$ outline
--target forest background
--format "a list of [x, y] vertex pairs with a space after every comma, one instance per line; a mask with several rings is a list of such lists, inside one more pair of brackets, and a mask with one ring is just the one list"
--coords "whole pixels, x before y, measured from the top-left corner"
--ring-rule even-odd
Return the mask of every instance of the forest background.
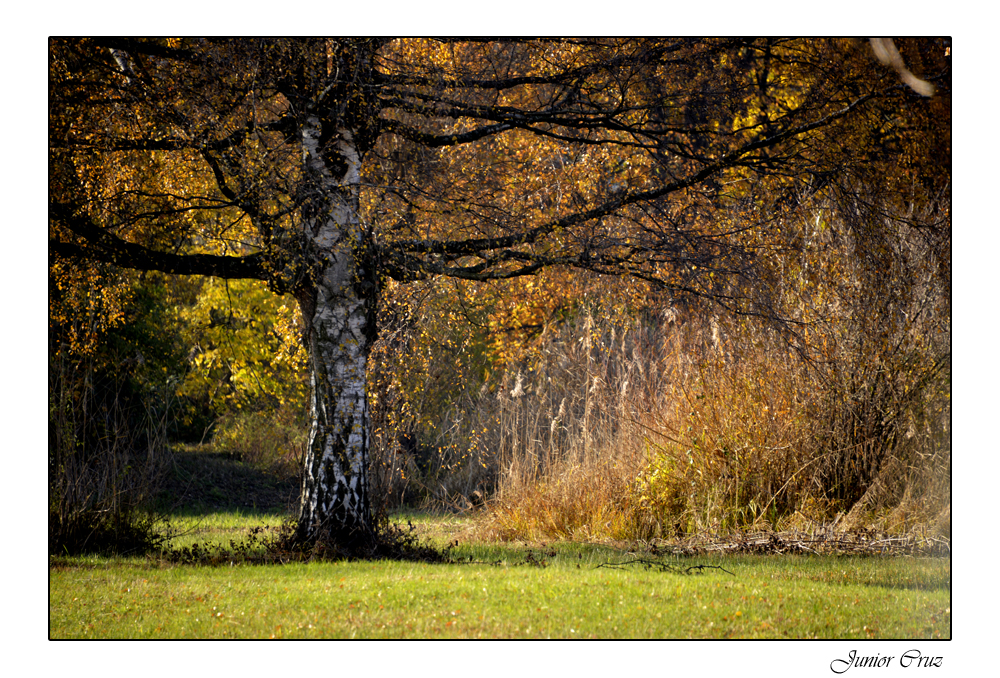
[[[460, 87], [507, 68], [505, 106], [524, 106], [563, 76], [541, 76], [546, 61], [598, 60], [565, 72], [580, 81], [582, 109], [608, 107], [620, 87], [624, 100], [596, 123], [534, 111], [527, 127], [499, 104], [463, 103], [416, 130], [404, 98], [382, 100], [404, 117], [379, 118], [382, 132], [411, 143], [372, 147], [359, 201], [353, 209], [389, 243], [378, 257], [387, 274], [368, 312], [379, 329], [367, 357], [369, 473], [377, 516], [407, 503], [462, 511], [487, 504], [483, 530], [493, 538], [651, 539], [737, 529], [803, 529], [823, 525], [950, 537], [951, 298], [950, 41], [923, 39], [900, 42], [912, 75], [891, 42], [766, 40], [504, 43], [483, 47], [415, 40], [388, 43], [371, 53], [408, 97], [439, 97], [430, 87]], [[221, 278], [161, 274], [174, 265], [147, 261], [164, 249], [197, 251], [191, 261], [234, 250], [245, 259], [291, 251], [296, 227], [274, 215], [308, 212], [284, 186], [297, 180], [274, 141], [295, 133], [286, 107], [306, 85], [276, 84], [279, 99], [263, 105], [258, 144], [234, 153], [244, 131], [214, 142], [190, 142], [208, 163], [202, 168], [159, 130], [187, 126], [187, 139], [242, 112], [221, 93], [165, 78], [161, 95], [178, 99], [102, 133], [87, 127], [91, 113], [111, 124], [119, 108], [100, 113], [102, 91], [73, 73], [105, 51], [120, 74], [106, 96], [130, 98], [138, 70], [128, 51], [183, 63], [199, 52], [222, 68], [272, 49], [274, 65], [306, 58], [283, 43], [229, 46], [54, 41], [54, 90], [49, 359], [50, 549], [71, 551], [149, 530], [146, 511], [175, 444], [205, 443], [275, 474], [309, 470], [307, 336], [298, 308], [313, 314], [286, 257], [271, 261], [278, 273], [223, 273]], [[100, 232], [89, 220], [121, 220], [133, 244]], [[565, 227], [508, 227], [566, 215]], [[467, 130], [461, 120], [480, 116], [505, 122]], [[357, 59], [371, 48], [360, 41], [336, 58]], [[470, 264], [471, 242], [492, 252]], [[254, 254], [254, 228], [263, 229], [263, 250]], [[657, 201], [664, 184], [672, 199]]]
[[[996, 236], [987, 228], [975, 234], [975, 246], [969, 238], [959, 238], [955, 253], [957, 268], [954, 287], [961, 292], [955, 299], [960, 324], [953, 338], [956, 351], [955, 391], [962, 404], [954, 414], [954, 442], [966, 449], [985, 446], [986, 424], [992, 412], [989, 389], [995, 370], [990, 360], [983, 364], [967, 356], [988, 355], [992, 352], [990, 334], [961, 321], [975, 316], [988, 297], [986, 279]], [[963, 67], [957, 70], [955, 81], [965, 93], [955, 101], [956, 139], [954, 162], [959, 184], [965, 187], [958, 199], [965, 215], [988, 215], [990, 210], [988, 174], [976, 159], [980, 154], [969, 142], [969, 130], [977, 128], [978, 112], [992, 105], [990, 89], [980, 86], [989, 67], [991, 52], [989, 41], [969, 31], [959, 58]], [[962, 491], [954, 498], [955, 511], [964, 517], [955, 526], [955, 535], [971, 536], [985, 522], [980, 511], [971, 504], [988, 491], [989, 478], [995, 477], [995, 461], [988, 455], [975, 463], [985, 473], [971, 474], [957, 467], [956, 488]], [[36, 431], [43, 425], [39, 406], [29, 406], [43, 401], [42, 387], [33, 368], [15, 366], [13, 374], [23, 382], [28, 399], [9, 393], [5, 394], [6, 410], [13, 420], [30, 422]], [[42, 351], [41, 329], [43, 325], [41, 293], [43, 283], [40, 262], [29, 275], [31, 291], [12, 300], [18, 317], [29, 318], [31, 354]], [[41, 119], [45, 97], [42, 49], [35, 45], [39, 64], [36, 70], [18, 69], [11, 73], [19, 91], [31, 92], [37, 139], [44, 135]], [[23, 267], [15, 253], [30, 251], [33, 259], [43, 257], [41, 240], [22, 232], [14, 235], [19, 247], [5, 249], [5, 277], [21, 276]], [[42, 199], [39, 181], [26, 182], [25, 177], [41, 177], [47, 171], [39, 153], [33, 153], [30, 173], [15, 172], [9, 164], [3, 169], [11, 186], [21, 186], [26, 194]], [[21, 456], [14, 460], [15, 475], [40, 479], [48, 465], [37, 457]], [[42, 526], [32, 523], [19, 533], [42, 550]], [[885, 24], [896, 19], [897, 10], [866, 7], [864, 11]], [[40, 486], [34, 492], [16, 491], [7, 498], [31, 505], [41, 494]], [[18, 447], [28, 448], [37, 437], [26, 430], [18, 430], [14, 438]], [[22, 344], [8, 334], [4, 341], [8, 349]], [[963, 582], [956, 582], [957, 597], [960, 589], [974, 595]], [[967, 642], [957, 640], [952, 646], [972, 650]], [[956, 618], [956, 629], [975, 630]], [[3, 49], [10, 52], [21, 47], [14, 40]], [[44, 624], [44, 612], [36, 609], [40, 624]], [[39, 354], [30, 364], [43, 364]], [[600, 656], [590, 656], [590, 662], [600, 663]], [[8, 120], [15, 113], [8, 111], [3, 114]], [[995, 145], [986, 140], [986, 150]], [[847, 26], [841, 26], [842, 32], [850, 32]], [[792, 647], [783, 651], [791, 656]], [[22, 209], [21, 218], [29, 216]]]

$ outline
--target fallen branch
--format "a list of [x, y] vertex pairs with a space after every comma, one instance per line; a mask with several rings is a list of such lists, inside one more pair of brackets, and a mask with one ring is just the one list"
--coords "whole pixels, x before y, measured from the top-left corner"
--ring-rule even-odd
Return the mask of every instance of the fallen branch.
[[703, 569], [718, 569], [735, 577], [733, 573], [720, 566], [699, 564], [691, 566], [685, 568], [660, 561], [638, 558], [633, 560], [617, 563], [608, 562], [597, 565], [597, 568], [605, 567], [611, 569], [624, 569], [629, 566], [635, 565], [639, 565], [647, 569], [657, 569], [662, 572], [671, 572], [677, 574], [681, 574], [690, 575], [695, 573], [701, 574]]

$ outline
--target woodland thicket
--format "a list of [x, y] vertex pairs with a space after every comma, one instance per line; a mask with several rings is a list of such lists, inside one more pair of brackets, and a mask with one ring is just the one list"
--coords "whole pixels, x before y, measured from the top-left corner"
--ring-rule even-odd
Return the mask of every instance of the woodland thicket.
[[[477, 512], [481, 533], [492, 538], [664, 539], [706, 530], [807, 528], [824, 524], [950, 535], [951, 295], [950, 40], [896, 40], [904, 67], [865, 41], [782, 40], [630, 41], [392, 41], [350, 47], [373, 57], [380, 90], [379, 136], [367, 152], [357, 207], [381, 257], [373, 340], [366, 356], [371, 495], [378, 514], [405, 504]], [[310, 364], [293, 257], [300, 213], [311, 208], [301, 192], [289, 93], [311, 77], [295, 48], [275, 41], [53, 41], [50, 108], [49, 411], [50, 550], [136, 549], [149, 541], [156, 489], [176, 445], [206, 442], [269, 473], [300, 474], [310, 438]], [[146, 259], [147, 253], [214, 257], [202, 276]], [[231, 274], [217, 262], [235, 254], [249, 270], [267, 255], [262, 274]], [[254, 141], [242, 133], [246, 91], [253, 95]], [[194, 60], [204, 72], [192, 86], [181, 69]], [[570, 96], [579, 118], [559, 117]], [[327, 69], [343, 53], [326, 46]]]

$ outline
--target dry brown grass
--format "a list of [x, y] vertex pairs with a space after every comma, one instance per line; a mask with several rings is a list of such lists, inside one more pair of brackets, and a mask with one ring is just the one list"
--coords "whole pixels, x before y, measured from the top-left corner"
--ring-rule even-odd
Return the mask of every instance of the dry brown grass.
[[[841, 528], [873, 527], [894, 532], [923, 530], [939, 534], [950, 532], [948, 465], [950, 458], [941, 416], [929, 417], [920, 408], [898, 413], [893, 426], [911, 431], [887, 443], [845, 433], [830, 424], [844, 419], [812, 366], [795, 358], [780, 341], [756, 331], [749, 339], [735, 323], [725, 327], [718, 319], [637, 323], [624, 332], [586, 318], [549, 338], [535, 367], [508, 375], [498, 389], [465, 410], [477, 414], [478, 447], [485, 450], [469, 468], [495, 472], [496, 492], [478, 524], [482, 536], [503, 539], [650, 539], [714, 530], [793, 529], [832, 522], [837, 514], [845, 515]], [[884, 402], [868, 403], [876, 411], [896, 402], [883, 393]], [[868, 457], [854, 453], [859, 445], [871, 448]], [[842, 485], [830, 486], [833, 468]], [[868, 482], [861, 492], [844, 486]], [[847, 473], [863, 461], [868, 467]], [[923, 437], [911, 432], [923, 426]]]
[[[604, 311], [566, 310], [561, 324], [548, 327], [528, 357], [499, 376], [492, 373], [502, 362], [483, 354], [482, 321], [467, 332], [437, 329], [421, 348], [428, 357], [409, 386], [379, 389], [384, 411], [414, 422], [431, 421], [433, 426], [413, 427], [422, 445], [407, 450], [387, 434], [377, 459], [392, 495], [465, 511], [474, 490], [485, 489], [490, 498], [478, 524], [483, 535], [504, 539], [532, 538], [643, 539], [718, 530], [808, 530], [836, 522], [840, 529], [870, 528], [893, 533], [950, 534], [950, 267], [944, 231], [911, 226], [929, 215], [890, 220], [882, 212], [842, 223], [845, 210], [860, 213], [862, 197], [842, 195], [840, 205], [818, 194], [804, 201], [800, 224], [789, 215], [780, 242], [770, 243], [748, 293], [764, 317], [726, 315], [720, 306], [688, 300], [684, 309], [659, 306], [652, 298], [608, 295], [599, 280], [582, 299], [600, 299]], [[413, 364], [412, 348], [385, 364]], [[379, 431], [393, 431], [401, 423], [388, 416]], [[410, 332], [428, 332], [418, 320], [413, 312]]]

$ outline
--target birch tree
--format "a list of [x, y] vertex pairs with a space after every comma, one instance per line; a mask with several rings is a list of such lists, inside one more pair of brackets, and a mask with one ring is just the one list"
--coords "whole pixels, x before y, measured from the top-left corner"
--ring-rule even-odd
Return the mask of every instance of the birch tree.
[[[738, 312], [767, 315], [767, 294], [755, 276], [754, 260], [786, 192], [819, 180], [830, 170], [819, 147], [846, 125], [862, 121], [871, 102], [904, 95], [904, 87], [889, 68], [880, 70], [864, 42], [809, 40], [421, 40], [321, 39], [155, 40], [101, 39], [52, 40], [50, 54], [50, 259], [85, 258], [135, 269], [266, 281], [275, 292], [294, 294], [302, 313], [311, 365], [312, 421], [296, 535], [305, 543], [326, 540], [349, 547], [375, 541], [368, 487], [367, 354], [377, 332], [375, 318], [381, 286], [390, 278], [405, 283], [444, 275], [475, 281], [504, 280], [558, 266], [641, 279], [676, 293], [706, 296]], [[736, 231], [711, 220], [712, 208], [741, 205], [748, 218]]]

